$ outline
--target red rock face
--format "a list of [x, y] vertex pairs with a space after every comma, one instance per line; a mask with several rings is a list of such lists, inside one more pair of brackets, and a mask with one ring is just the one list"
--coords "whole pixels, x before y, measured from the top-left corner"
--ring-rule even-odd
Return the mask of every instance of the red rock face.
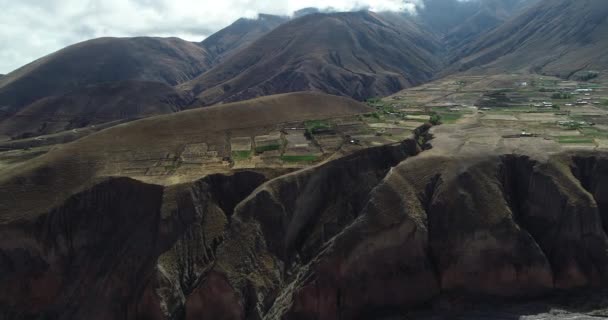
[[186, 320], [210, 320], [214, 319], [223, 320], [234, 320], [245, 319], [244, 311], [237, 293], [223, 276], [212, 271], [207, 277], [202, 285], [196, 288], [188, 298], [185, 305], [186, 313]]
[[8, 230], [0, 246], [3, 255], [1, 283], [20, 288], [1, 298], [0, 303], [8, 305], [17, 314], [60, 314], [66, 317], [86, 316], [91, 319], [102, 319], [126, 310], [128, 305], [134, 301], [150, 273], [149, 269], [154, 266], [158, 241], [155, 227], [158, 221], [162, 188], [143, 184], [127, 179], [118, 178], [105, 181], [87, 191], [73, 197], [62, 206], [32, 221], [20, 222], [20, 229], [3, 226]]

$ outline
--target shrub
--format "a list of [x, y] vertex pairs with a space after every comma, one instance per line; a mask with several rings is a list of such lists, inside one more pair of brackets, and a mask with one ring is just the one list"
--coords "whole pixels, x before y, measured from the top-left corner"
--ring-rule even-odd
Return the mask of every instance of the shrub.
[[308, 135], [319, 133], [324, 131], [331, 130], [332, 127], [330, 123], [325, 121], [317, 120], [313, 120], [311, 121], [307, 121], [305, 122], [306, 132]]
[[571, 99], [572, 97], [573, 96], [569, 93], [555, 93], [552, 95], [552, 99]]
[[598, 77], [600, 73], [591, 71], [586, 74], [578, 77], [580, 81], [588, 81]]
[[441, 116], [439, 114], [435, 113], [433, 113], [430, 117], [430, 118], [429, 122], [433, 125], [440, 125], [441, 123]]

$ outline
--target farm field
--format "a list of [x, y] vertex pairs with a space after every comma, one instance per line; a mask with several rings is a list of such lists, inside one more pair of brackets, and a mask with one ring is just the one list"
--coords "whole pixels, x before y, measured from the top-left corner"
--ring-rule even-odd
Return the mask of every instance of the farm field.
[[[405, 90], [382, 100], [386, 107], [395, 107], [398, 112], [421, 113], [436, 114], [444, 125], [456, 124], [461, 122], [474, 123], [475, 127], [467, 130], [473, 132], [486, 128], [490, 134], [510, 141], [497, 142], [497, 145], [512, 145], [523, 141], [532, 146], [535, 140], [544, 140], [539, 145], [552, 145], [552, 149], [558, 150], [574, 148], [592, 150], [605, 148], [608, 137], [608, 89], [602, 83], [589, 83], [563, 80], [558, 78], [526, 74], [504, 74], [489, 76], [460, 76], [450, 77], [414, 88]], [[471, 141], [477, 139], [472, 136]]]

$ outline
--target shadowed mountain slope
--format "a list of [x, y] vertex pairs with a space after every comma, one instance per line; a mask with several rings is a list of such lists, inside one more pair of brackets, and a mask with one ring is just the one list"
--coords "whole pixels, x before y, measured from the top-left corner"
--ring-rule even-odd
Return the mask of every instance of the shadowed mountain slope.
[[12, 112], [41, 98], [53, 95], [59, 95], [87, 85], [108, 82], [127, 80], [135, 80], [152, 81], [175, 85], [191, 79], [205, 71], [210, 63], [207, 52], [198, 45], [176, 38], [100, 38], [73, 45], [35, 61], [7, 75], [0, 80], [0, 111]]
[[215, 33], [204, 40], [200, 44], [209, 54], [213, 64], [215, 65], [220, 63], [241, 50], [245, 48], [264, 35], [288, 20], [289, 18], [264, 14], [260, 14], [257, 19], [241, 18], [229, 26]]
[[522, 69], [569, 78], [581, 75], [591, 70], [601, 71], [608, 69], [608, 7], [603, 0], [583, 0], [579, 1], [559, 0], [544, 0], [464, 48], [456, 55], [462, 57], [453, 69], [466, 70], [480, 65], [489, 72], [512, 71]]
[[431, 33], [424, 32], [414, 23], [405, 19], [394, 21], [370, 12], [312, 14], [293, 20], [278, 27], [229, 59], [181, 87], [193, 91], [204, 105], [210, 105], [215, 103], [240, 100], [276, 93], [299, 91], [318, 91], [361, 99], [377, 96], [383, 96], [403, 88], [415, 85], [430, 79], [443, 66], [441, 46]]
[[438, 34], [447, 47], [456, 49], [473, 41], [486, 33], [499, 26], [513, 16], [518, 14], [526, 8], [540, 0], [494, 0], [472, 1], [446, 0], [424, 0], [424, 6], [417, 8], [417, 15], [413, 18], [428, 29]]
[[183, 109], [191, 103], [191, 98], [168, 85], [158, 82], [128, 81], [120, 81], [86, 86], [62, 95], [43, 98], [22, 108], [15, 114], [0, 122], [0, 135], [5, 135], [13, 137], [23, 137], [49, 134], [119, 120], [125, 120], [176, 112]]
[[480, 14], [491, 16], [497, 21], [504, 21], [528, 5], [540, 0], [494, 0], [472, 1], [448, 0], [425, 0], [423, 6], [417, 8], [417, 14], [416, 19], [435, 32], [445, 35], [450, 34], [456, 28], [468, 23], [467, 20]]

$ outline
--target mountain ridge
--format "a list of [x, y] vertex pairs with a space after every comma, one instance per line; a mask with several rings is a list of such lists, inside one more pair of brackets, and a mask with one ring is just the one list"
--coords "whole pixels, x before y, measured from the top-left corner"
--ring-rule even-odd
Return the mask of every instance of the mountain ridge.
[[108, 38], [90, 40], [70, 46], [37, 60], [10, 73], [0, 80], [0, 107], [14, 112], [19, 108], [45, 96], [62, 94], [86, 85], [112, 81], [133, 80], [155, 81], [173, 85], [186, 81], [200, 74], [209, 67], [208, 53], [198, 45], [176, 38], [157, 38], [147, 37], [125, 38]]
[[353, 97], [360, 100], [370, 97], [384, 95], [431, 78], [442, 63], [438, 53], [441, 49], [437, 39], [420, 29], [411, 21], [402, 18], [399, 25], [371, 12], [310, 14], [290, 21], [278, 27], [223, 63], [187, 83], [180, 85], [182, 89], [190, 90], [206, 105], [227, 101], [241, 100], [262, 95], [292, 91], [313, 90]]
[[557, 0], [555, 1], [542, 1], [469, 45], [462, 48], [456, 55], [460, 57], [451, 69], [455, 71], [465, 71], [473, 68], [480, 67], [496, 72], [523, 69], [533, 72], [559, 76], [565, 78], [571, 78], [581, 72], [592, 70], [600, 71], [608, 69], [608, 44], [605, 39], [608, 34], [608, 8], [602, 0], [583, 0], [579, 1]]
[[230, 25], [222, 29], [203, 40], [200, 44], [211, 56], [211, 61], [212, 65], [216, 65], [241, 50], [245, 48], [253, 42], [283, 23], [289, 20], [288, 18], [274, 15], [264, 14], [259, 14], [256, 19], [243, 18], [239, 19]]
[[93, 125], [98, 125], [119, 120], [125, 120], [176, 112], [186, 109], [193, 100], [185, 94], [164, 83], [127, 80], [126, 81], [112, 82], [88, 85], [61, 95], [45, 97], [23, 107], [16, 113], [0, 121], [0, 135], [5, 135], [15, 138], [20, 138], [50, 134], [68, 130], [74, 130]]

